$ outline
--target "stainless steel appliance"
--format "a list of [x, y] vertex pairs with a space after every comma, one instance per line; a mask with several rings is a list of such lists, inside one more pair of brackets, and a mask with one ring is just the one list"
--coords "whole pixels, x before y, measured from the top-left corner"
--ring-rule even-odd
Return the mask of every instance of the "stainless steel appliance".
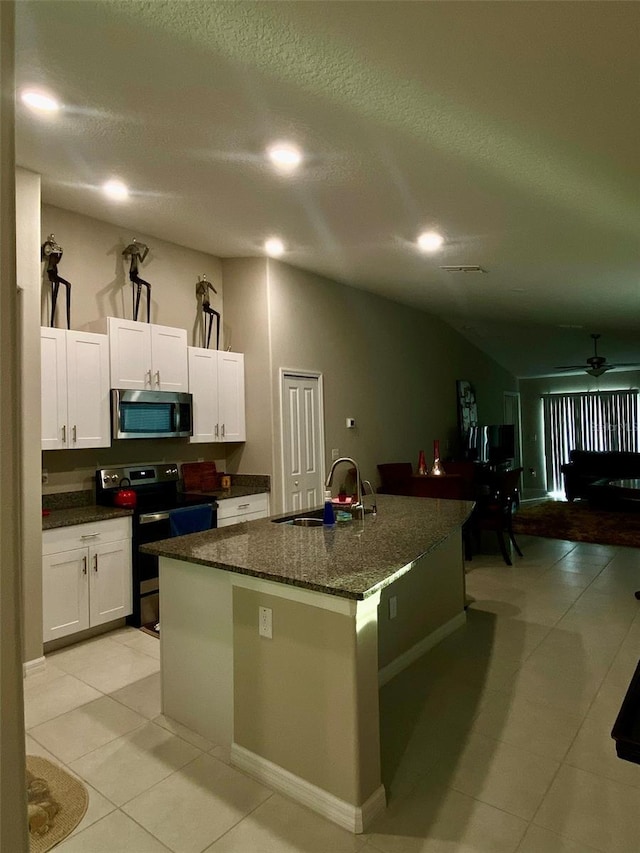
[[157, 622], [159, 581], [158, 576], [158, 558], [138, 551], [141, 545], [171, 537], [169, 511], [174, 508], [206, 503], [212, 506], [212, 527], [217, 527], [217, 503], [215, 498], [184, 494], [179, 491], [179, 472], [177, 463], [153, 463], [98, 469], [96, 473], [96, 502], [101, 505], [113, 506], [123, 478], [131, 482], [128, 488], [136, 492], [136, 505], [133, 516], [132, 535], [133, 611], [128, 623], [139, 627], [144, 624]]
[[143, 390], [111, 389], [112, 439], [156, 438], [169, 437], [187, 437], [192, 435], [192, 395], [187, 393]]

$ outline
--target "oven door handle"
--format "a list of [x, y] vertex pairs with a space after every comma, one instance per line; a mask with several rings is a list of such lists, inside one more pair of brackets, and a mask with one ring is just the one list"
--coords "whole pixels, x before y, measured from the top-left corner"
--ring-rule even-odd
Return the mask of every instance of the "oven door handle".
[[169, 512], [165, 511], [163, 512], [149, 513], [141, 514], [138, 519], [140, 525], [166, 520], [169, 518]]

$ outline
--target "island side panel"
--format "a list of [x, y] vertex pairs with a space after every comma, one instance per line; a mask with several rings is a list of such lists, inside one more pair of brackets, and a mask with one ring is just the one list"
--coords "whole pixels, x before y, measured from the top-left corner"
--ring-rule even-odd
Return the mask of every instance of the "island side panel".
[[[460, 528], [447, 537], [437, 548], [416, 560], [411, 570], [381, 591], [378, 625], [379, 669], [398, 673], [403, 667], [403, 659], [407, 666], [414, 658], [412, 650], [423, 653], [433, 644], [429, 642], [429, 637], [438, 642], [464, 622], [465, 604], [464, 564], [461, 532]], [[396, 598], [397, 616], [390, 618], [390, 600], [392, 596]]]
[[229, 755], [233, 734], [233, 636], [231, 576], [227, 571], [161, 557], [159, 563], [161, 596], [160, 602], [161, 683], [163, 713], [181, 723], [224, 749]]
[[[235, 587], [233, 593], [234, 625], [234, 743], [357, 808], [380, 788], [379, 727], [377, 676], [377, 595], [367, 617], [360, 616], [367, 602], [353, 603], [353, 614], [349, 615], [247, 589]], [[270, 607], [273, 613], [273, 639], [267, 639], [258, 635], [258, 606]]]

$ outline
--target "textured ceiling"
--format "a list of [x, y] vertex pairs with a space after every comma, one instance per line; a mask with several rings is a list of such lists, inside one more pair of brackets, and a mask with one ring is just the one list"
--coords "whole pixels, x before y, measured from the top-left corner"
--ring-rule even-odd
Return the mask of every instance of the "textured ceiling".
[[[600, 349], [609, 361], [640, 362], [640, 172], [640, 4], [633, 2], [190, 2], [108, 2], [21, 2], [17, 3], [17, 87], [34, 84], [53, 89], [65, 106], [60, 115], [43, 120], [17, 105], [17, 157], [19, 164], [42, 174], [44, 201], [222, 257], [259, 255], [265, 238], [277, 233], [287, 244], [286, 262], [439, 314], [520, 377], [551, 373], [555, 364], [580, 363], [592, 353], [589, 332], [602, 332]], [[276, 175], [264, 155], [266, 145], [285, 138], [305, 151], [305, 163], [295, 176]], [[415, 247], [416, 234], [432, 227], [446, 235], [445, 248], [436, 255], [422, 255]], [[116, 175], [134, 191], [125, 205], [106, 201], [98, 187]], [[445, 273], [438, 268], [446, 264], [480, 264], [487, 274]]]

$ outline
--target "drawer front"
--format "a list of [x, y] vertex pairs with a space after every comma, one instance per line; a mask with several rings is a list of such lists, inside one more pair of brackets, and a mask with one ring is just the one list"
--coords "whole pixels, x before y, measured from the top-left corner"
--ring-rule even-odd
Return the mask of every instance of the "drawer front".
[[218, 526], [222, 526], [219, 521], [230, 518], [237, 518], [237, 520], [248, 520], [244, 517], [257, 513], [261, 513], [263, 518], [268, 512], [268, 494], [264, 493], [240, 498], [232, 498], [219, 500], [218, 510], [217, 514], [218, 520]]
[[263, 511], [256, 512], [238, 516], [234, 516], [223, 519], [218, 519], [218, 528], [221, 528], [244, 522], [266, 518], [267, 513]]
[[126, 517], [103, 520], [102, 521], [46, 530], [42, 532], [43, 555], [52, 554], [98, 544], [103, 544], [131, 538], [131, 518]]

